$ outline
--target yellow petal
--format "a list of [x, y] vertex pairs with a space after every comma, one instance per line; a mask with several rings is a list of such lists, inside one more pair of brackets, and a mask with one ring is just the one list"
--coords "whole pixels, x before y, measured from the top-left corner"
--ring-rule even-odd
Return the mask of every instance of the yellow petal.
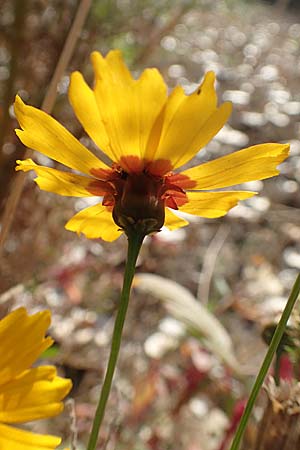
[[[95, 92], [98, 107], [110, 141], [115, 157], [115, 161], [119, 162], [126, 170], [134, 170], [125, 159], [133, 156], [141, 160], [147, 156], [148, 158], [148, 142], [157, 140], [157, 127], [154, 127], [156, 120], [165, 104], [167, 96], [165, 84], [159, 72], [155, 69], [146, 69], [138, 80], [133, 80], [128, 84], [113, 82], [107, 82], [107, 80], [98, 79], [96, 83]], [[154, 138], [152, 135], [152, 129], [154, 129]]]
[[110, 159], [114, 160], [115, 156], [111, 150], [108, 137], [98, 108], [93, 90], [87, 85], [82, 75], [78, 72], [71, 73], [69, 92], [69, 99], [75, 113], [80, 123], [91, 138], [103, 152], [105, 152]]
[[31, 159], [24, 160], [17, 160], [16, 171], [21, 170], [25, 172], [30, 170], [34, 170], [38, 176], [34, 181], [36, 182], [41, 189], [61, 195], [65, 196], [88, 197], [93, 195], [87, 189], [93, 181], [96, 182], [96, 180], [82, 176], [38, 165]]
[[158, 147], [155, 153], [155, 159], [170, 159], [172, 164], [173, 168], [179, 167], [188, 161], [204, 146], [208, 143], [217, 132], [221, 129], [231, 113], [231, 103], [225, 103], [217, 110], [217, 98], [214, 86], [214, 73], [208, 72], [201, 86], [192, 95], [185, 95], [183, 89], [178, 87], [173, 91], [167, 103], [162, 131]]
[[109, 83], [120, 83], [126, 85], [133, 81], [131, 74], [126, 65], [122, 57], [122, 53], [118, 50], [112, 50], [107, 54], [105, 58], [98, 52], [92, 52], [91, 57], [92, 62], [95, 74], [95, 78], [107, 81]]
[[41, 353], [54, 342], [50, 337], [44, 338], [46, 331], [50, 324], [50, 311], [44, 311], [28, 316], [25, 308], [19, 308], [0, 321], [0, 340], [1, 344], [0, 349], [0, 392], [1, 386], [31, 366]]
[[0, 392], [0, 422], [9, 423], [22, 423], [34, 420], [51, 417], [60, 414], [63, 409], [63, 403], [60, 401], [67, 395], [71, 388], [72, 384], [70, 380], [61, 378], [57, 376], [55, 367], [51, 366], [43, 366], [27, 370], [1, 387]]
[[110, 242], [116, 240], [122, 233], [114, 222], [112, 218], [112, 214], [105, 206], [98, 204], [82, 210], [70, 219], [65, 226], [66, 229], [72, 231], [77, 232], [78, 234], [82, 233], [88, 238], [93, 239], [100, 238], [106, 241]]
[[61, 442], [61, 438], [53, 436], [37, 434], [27, 431], [0, 424], [0, 449], [3, 450], [54, 450], [59, 446]]
[[108, 167], [80, 143], [74, 136], [52, 117], [39, 109], [26, 105], [18, 95], [15, 102], [15, 113], [22, 130], [16, 130], [16, 133], [25, 146], [38, 151], [55, 160], [73, 169], [89, 174], [91, 169], [104, 168]]
[[194, 189], [214, 189], [237, 185], [238, 184], [254, 180], [259, 180], [278, 175], [279, 171], [276, 167], [287, 158], [289, 151], [289, 145], [285, 144], [268, 143], [253, 146], [222, 157], [182, 172], [183, 175], [186, 175], [197, 183]]
[[136, 84], [136, 105], [137, 109], [136, 113], [139, 118], [138, 130], [139, 134], [139, 142], [137, 142], [141, 150], [141, 158], [151, 159], [153, 152], [151, 146], [157, 145], [161, 130], [162, 122], [160, 119], [161, 114], [167, 101], [167, 88], [161, 75], [156, 69], [145, 69]]
[[251, 197], [256, 194], [255, 192], [245, 191], [229, 191], [225, 192], [191, 192], [187, 193], [188, 198], [189, 202], [178, 209], [184, 212], [202, 217], [211, 218], [215, 218], [223, 216], [241, 200], [244, 200]]
[[189, 224], [188, 223], [186, 220], [179, 217], [175, 214], [168, 208], [165, 208], [165, 219], [164, 226], [165, 226], [170, 230], [174, 230], [185, 226]]

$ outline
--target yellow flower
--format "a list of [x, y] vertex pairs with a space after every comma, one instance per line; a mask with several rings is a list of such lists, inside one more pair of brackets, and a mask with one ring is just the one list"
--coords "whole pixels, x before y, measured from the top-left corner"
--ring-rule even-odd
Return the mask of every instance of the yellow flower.
[[7, 450], [51, 450], [56, 448], [62, 440], [56, 436], [41, 435], [10, 426], [12, 424], [22, 423], [39, 419], [51, 417], [60, 414], [63, 408], [62, 399], [69, 393], [71, 386], [71, 381], [57, 376], [55, 366], [42, 366], [30, 368], [41, 353], [51, 345], [53, 341], [50, 337], [45, 337], [45, 333], [50, 323], [50, 311], [44, 311], [29, 316], [24, 308], [19, 308], [8, 315], [0, 321], [0, 449]]
[[208, 218], [216, 218], [224, 215], [241, 200], [247, 199], [256, 193], [245, 191], [212, 191], [246, 182], [268, 178], [278, 174], [277, 166], [287, 157], [289, 148], [287, 144], [268, 143], [254, 146], [180, 172], [177, 170], [192, 159], [200, 149], [204, 147], [223, 126], [231, 112], [231, 104], [227, 102], [218, 107], [214, 85], [215, 77], [213, 72], [208, 72], [199, 88], [187, 96], [179, 85], [168, 95], [166, 85], [157, 69], [146, 69], [137, 80], [133, 79], [118, 50], [110, 51], [105, 59], [98, 51], [91, 54], [95, 75], [95, 82], [93, 90], [88, 86], [79, 72], [71, 74], [69, 99], [78, 119], [89, 136], [111, 161], [110, 166], [104, 163], [85, 147], [52, 117], [41, 111], [25, 104], [17, 96], [15, 104], [15, 113], [22, 129], [15, 131], [24, 144], [82, 174], [77, 174], [36, 165], [31, 159], [18, 162], [17, 170], [34, 170], [38, 176], [35, 180], [41, 189], [62, 195], [82, 197], [96, 196], [103, 197], [102, 201], [77, 213], [66, 225], [67, 230], [84, 233], [88, 238], [101, 238], [108, 241], [114, 240], [124, 231], [141, 230], [147, 233], [158, 230], [164, 225], [172, 230], [188, 224], [171, 211], [176, 210]]

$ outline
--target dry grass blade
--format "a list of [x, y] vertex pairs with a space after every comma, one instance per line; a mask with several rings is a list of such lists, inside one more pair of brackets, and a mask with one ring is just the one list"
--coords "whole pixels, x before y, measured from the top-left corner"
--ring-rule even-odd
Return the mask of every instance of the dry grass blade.
[[207, 248], [203, 261], [203, 267], [201, 273], [200, 273], [197, 297], [202, 304], [206, 306], [208, 304], [210, 287], [213, 276], [216, 263], [220, 252], [223, 246], [230, 231], [229, 227], [222, 224], [217, 231], [215, 235], [210, 243]]
[[243, 371], [235, 356], [231, 338], [219, 320], [197, 301], [190, 291], [173, 281], [153, 274], [145, 274], [137, 274], [133, 284], [139, 291], [151, 294], [162, 300], [169, 313], [185, 325], [187, 330], [196, 337], [205, 341], [206, 346], [238, 375], [244, 375]]

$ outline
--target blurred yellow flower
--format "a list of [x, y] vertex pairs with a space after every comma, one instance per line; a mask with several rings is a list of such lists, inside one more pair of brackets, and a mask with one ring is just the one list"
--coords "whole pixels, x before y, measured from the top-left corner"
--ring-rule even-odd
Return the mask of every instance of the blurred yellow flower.
[[62, 399], [67, 395], [71, 388], [71, 381], [57, 376], [55, 366], [42, 366], [30, 368], [41, 353], [51, 345], [53, 341], [50, 337], [45, 337], [45, 333], [50, 324], [50, 311], [43, 311], [29, 316], [24, 308], [19, 308], [8, 315], [0, 321], [0, 449], [7, 450], [53, 450], [62, 442], [60, 438], [53, 436], [37, 434], [11, 426], [10, 425], [51, 417], [60, 414], [63, 408]]
[[108, 241], [114, 240], [124, 231], [139, 229], [147, 233], [158, 230], [164, 225], [172, 230], [188, 224], [171, 211], [176, 210], [195, 215], [210, 218], [222, 217], [241, 200], [247, 199], [256, 193], [245, 191], [213, 191], [253, 180], [261, 180], [278, 174], [277, 166], [287, 157], [289, 146], [285, 144], [269, 143], [254, 146], [180, 172], [177, 170], [188, 162], [213, 138], [226, 122], [231, 112], [231, 104], [227, 102], [218, 107], [216, 92], [214, 86], [215, 76], [213, 72], [208, 72], [200, 86], [190, 95], [186, 95], [182, 87], [178, 86], [168, 95], [167, 88], [159, 72], [155, 69], [146, 69], [137, 80], [133, 79], [118, 50], [113, 50], [104, 58], [99, 52], [93, 52], [91, 56], [95, 74], [95, 82], [93, 90], [88, 86], [79, 72], [71, 74], [69, 98], [78, 119], [89, 136], [111, 161], [110, 166], [104, 163], [83, 145], [52, 117], [33, 107], [25, 105], [18, 96], [15, 103], [15, 113], [22, 129], [15, 131], [25, 145], [82, 174], [77, 174], [37, 165], [30, 159], [18, 162], [17, 170], [34, 170], [38, 176], [35, 180], [41, 189], [68, 196], [86, 197], [95, 196], [104, 198], [100, 202], [81, 211], [68, 221], [66, 229], [84, 234], [89, 238], [101, 238]]

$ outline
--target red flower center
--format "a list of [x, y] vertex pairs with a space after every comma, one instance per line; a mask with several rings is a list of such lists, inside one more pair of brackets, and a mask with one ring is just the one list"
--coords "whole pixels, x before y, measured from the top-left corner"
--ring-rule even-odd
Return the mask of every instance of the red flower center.
[[170, 161], [158, 161], [146, 162], [134, 157], [122, 158], [121, 164], [114, 164], [110, 170], [94, 169], [92, 175], [99, 179], [90, 183], [89, 190], [93, 195], [103, 196], [103, 204], [112, 210], [113, 219], [118, 226], [126, 232], [133, 229], [138, 230], [146, 234], [160, 230], [164, 223], [165, 217], [165, 206], [176, 209], [189, 201], [184, 189], [191, 188], [195, 185], [194, 181], [190, 180], [187, 176], [170, 172]]

